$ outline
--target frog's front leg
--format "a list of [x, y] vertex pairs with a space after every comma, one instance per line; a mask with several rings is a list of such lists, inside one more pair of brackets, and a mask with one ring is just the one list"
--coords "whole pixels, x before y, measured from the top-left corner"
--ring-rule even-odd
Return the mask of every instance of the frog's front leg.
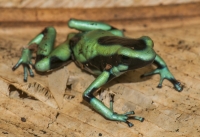
[[129, 117], [129, 116], [134, 114], [134, 111], [131, 111], [124, 114], [118, 114], [113, 111], [113, 104], [111, 101], [110, 108], [110, 109], [104, 105], [101, 101], [94, 97], [93, 93], [99, 89], [103, 85], [109, 81], [112, 77], [109, 71], [103, 71], [97, 78], [97, 79], [93, 81], [89, 87], [87, 88], [83, 94], [83, 99], [90, 103], [93, 108], [102, 115], [106, 118], [110, 120], [120, 121], [123, 122], [127, 123], [129, 127], [133, 126], [134, 125], [127, 120], [131, 118], [138, 120], [142, 122], [145, 119], [141, 117]]
[[180, 82], [178, 82], [169, 70], [166, 64], [162, 58], [158, 55], [156, 55], [156, 57], [153, 63], [157, 66], [157, 70], [156, 68], [154, 71], [147, 73], [143, 74], [141, 77], [149, 76], [155, 74], [160, 74], [160, 81], [157, 87], [160, 88], [162, 87], [163, 80], [166, 79], [170, 81], [174, 86], [175, 89], [180, 92], [181, 90], [182, 92], [183, 87]]

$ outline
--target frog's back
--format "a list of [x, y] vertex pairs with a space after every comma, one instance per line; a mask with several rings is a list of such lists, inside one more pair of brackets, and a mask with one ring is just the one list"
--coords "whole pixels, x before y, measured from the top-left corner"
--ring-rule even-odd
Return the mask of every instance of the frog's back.
[[133, 39], [122, 37], [116, 36], [109, 32], [110, 31], [98, 30], [77, 34], [72, 40], [74, 44], [70, 44], [71, 48], [73, 52], [73, 59], [76, 64], [81, 68], [93, 74], [100, 74], [103, 70], [108, 69], [114, 66], [117, 66], [121, 64], [121, 56], [129, 56], [134, 60], [132, 64], [131, 63], [131, 68], [136, 69], [140, 67], [142, 67], [152, 62], [155, 57], [155, 53], [153, 49], [153, 44], [151, 39], [147, 37], [142, 37], [138, 39]]
[[[105, 64], [105, 60], [109, 58], [109, 56], [114, 55], [121, 46], [119, 45], [102, 45], [99, 43], [99, 39], [105, 36], [114, 36], [113, 34], [108, 31], [100, 30], [93, 30], [95, 31], [91, 31], [83, 33], [74, 37], [79, 37], [74, 39], [78, 39], [78, 42], [73, 46], [72, 47], [74, 59], [75, 63], [80, 67], [86, 69], [86, 71], [88, 71], [94, 74], [99, 74], [104, 68]], [[113, 57], [112, 61], [114, 59]]]
[[[113, 34], [108, 31], [100, 30], [95, 30], [91, 31], [83, 33], [79, 36], [79, 40], [73, 48], [75, 59], [81, 62], [85, 62], [96, 56], [100, 54], [102, 55], [106, 54], [104, 49], [108, 49], [109, 48], [108, 46], [104, 46], [100, 44], [99, 44], [98, 40], [102, 37], [107, 36], [113, 36]], [[116, 50], [115, 51], [116, 53]]]

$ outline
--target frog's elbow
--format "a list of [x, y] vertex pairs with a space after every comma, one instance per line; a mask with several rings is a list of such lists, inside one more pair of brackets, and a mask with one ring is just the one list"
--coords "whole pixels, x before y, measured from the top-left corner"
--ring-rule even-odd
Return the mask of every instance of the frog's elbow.
[[71, 28], [75, 28], [76, 26], [76, 19], [71, 18], [68, 22], [68, 26]]
[[140, 39], [144, 40], [145, 44], [149, 47], [153, 48], [154, 44], [153, 40], [149, 37], [147, 36], [142, 36]]

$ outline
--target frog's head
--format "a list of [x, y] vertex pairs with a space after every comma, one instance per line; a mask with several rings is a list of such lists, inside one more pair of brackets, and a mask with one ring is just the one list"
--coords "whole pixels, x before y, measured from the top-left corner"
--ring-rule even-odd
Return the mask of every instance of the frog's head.
[[138, 39], [126, 38], [127, 37], [111, 36], [106, 36], [102, 37], [98, 39], [98, 43], [102, 45], [122, 45], [120, 46], [131, 48], [135, 50], [142, 50], [146, 48], [147, 47], [153, 48], [154, 43], [153, 42], [151, 38], [147, 36], [143, 36]]
[[[153, 49], [152, 50], [153, 44], [153, 42], [150, 37], [144, 36], [138, 39], [127, 38], [123, 37], [113, 36], [106, 36], [98, 39], [98, 43], [102, 45], [118, 45], [122, 46], [117, 50], [117, 58], [116, 65], [125, 66], [122, 68], [129, 68], [126, 70], [136, 69], [144, 66], [152, 62], [155, 57], [155, 53]], [[125, 69], [124, 71], [126, 71]]]

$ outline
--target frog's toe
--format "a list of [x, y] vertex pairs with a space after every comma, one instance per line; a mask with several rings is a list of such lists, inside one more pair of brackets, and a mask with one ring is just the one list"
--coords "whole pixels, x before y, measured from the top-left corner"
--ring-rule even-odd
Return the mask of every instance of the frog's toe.
[[126, 113], [123, 115], [127, 116], [125, 123], [127, 123], [129, 127], [132, 127], [134, 125], [132, 123], [128, 121], [128, 119], [132, 119], [137, 120], [141, 122], [145, 121], [144, 120], [144, 118], [143, 117], [135, 116], [130, 116], [136, 113], [133, 112], [135, 111], [131, 111]]
[[135, 116], [129, 116], [128, 119], [132, 119], [137, 120], [141, 122], [145, 121], [144, 120], [144, 118], [143, 117]]
[[127, 123], [129, 127], [133, 127], [134, 126], [131, 122], [127, 121], [124, 123]]
[[174, 88], [179, 92], [181, 92], [183, 89], [183, 87], [180, 82], [176, 81], [178, 82], [174, 83]]
[[126, 116], [135, 114], [135, 112], [133, 111], [128, 111], [130, 112], [126, 112], [124, 115]]
[[29, 72], [31, 77], [34, 77], [34, 74], [31, 68], [29, 66]]
[[28, 74], [28, 69], [27, 65], [23, 65], [24, 71], [24, 82], [27, 82]]
[[157, 88], [162, 88], [162, 85], [164, 78], [161, 77], [158, 85], [157, 84]]
[[158, 84], [157, 87], [158, 88], [162, 88], [162, 84]]
[[29, 65], [25, 64], [23, 64], [24, 72], [24, 82], [27, 82], [28, 75], [28, 71], [31, 77], [34, 77], [34, 74], [32, 70]]
[[13, 72], [14, 71], [18, 68], [20, 64], [16, 64], [16, 65], [12, 67]]
[[[143, 117], [135, 116], [129, 116], [128, 119], [132, 119], [137, 120], [141, 122], [145, 121], [144, 120], [144, 118]], [[124, 122], [127, 123], [130, 128], [131, 126], [132, 128], [133, 124], [127, 120]]]
[[119, 118], [118, 119], [118, 121], [124, 122], [128, 124], [129, 127], [132, 127], [134, 125], [132, 123], [127, 120], [129, 119], [128, 115], [131, 115], [135, 113], [133, 111], [129, 111], [131, 112], [128, 112], [124, 114], [119, 114], [115, 113], [115, 117]]
[[107, 119], [118, 121], [127, 123], [130, 128], [131, 126], [132, 128], [133, 124], [127, 120], [131, 119], [138, 120], [138, 121], [143, 122], [144, 120], [144, 118], [143, 117], [135, 116], [131, 116], [136, 113], [133, 112], [135, 111], [131, 111], [127, 112], [123, 114], [118, 114], [114, 112], [113, 111], [112, 115], [109, 115], [105, 118], [109, 118]]
[[21, 58], [12, 68], [13, 72], [14, 71], [21, 65], [22, 61]]

